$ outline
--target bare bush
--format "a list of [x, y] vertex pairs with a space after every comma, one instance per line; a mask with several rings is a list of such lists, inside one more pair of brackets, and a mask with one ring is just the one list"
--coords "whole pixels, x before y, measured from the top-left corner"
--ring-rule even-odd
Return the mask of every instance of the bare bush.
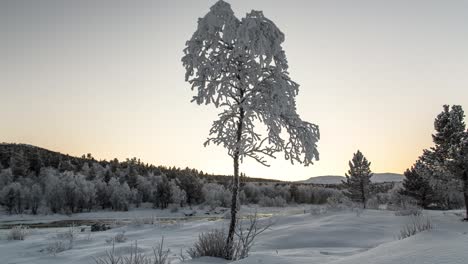
[[284, 207], [288, 204], [287, 203], [285, 199], [281, 197], [277, 197], [271, 198], [266, 196], [262, 196], [259, 201], [259, 205], [265, 207]]
[[130, 225], [134, 227], [140, 227], [144, 225], [145, 223], [145, 219], [136, 217], [135, 217], [133, 218], [132, 219]]
[[264, 224], [263, 225], [259, 223], [259, 218], [256, 212], [254, 215], [248, 217], [248, 221], [241, 221], [236, 225], [237, 227], [235, 233], [237, 238], [237, 242], [234, 249], [235, 255], [234, 255], [236, 260], [247, 258], [257, 236], [261, 234], [271, 227], [273, 223], [269, 221]]
[[75, 240], [77, 239], [78, 228], [74, 225], [68, 227], [68, 229], [64, 232], [59, 233], [55, 236], [55, 240], [53, 242], [49, 243], [45, 249], [46, 252], [55, 256], [59, 253], [73, 248]]
[[122, 243], [126, 241], [127, 241], [127, 237], [125, 235], [125, 231], [121, 231], [123, 232], [120, 232], [113, 237], [106, 239], [106, 242], [109, 243]]
[[169, 257], [170, 249], [164, 250], [164, 237], [162, 237], [161, 242], [162, 243], [157, 244], [157, 246], [153, 248], [153, 252], [154, 258], [152, 262], [150, 263], [155, 264], [169, 264], [170, 262], [168, 258]]
[[67, 250], [70, 249], [68, 244], [63, 241], [56, 241], [49, 243], [45, 249], [46, 252], [55, 256], [59, 253]]
[[17, 226], [14, 226], [9, 232], [7, 238], [9, 240], [24, 240], [25, 238], [29, 233], [29, 231], [28, 227], [25, 227], [21, 225]]
[[433, 227], [432, 222], [430, 218], [426, 216], [426, 217], [419, 215], [413, 215], [409, 217], [409, 221], [402, 227], [398, 236], [398, 240], [404, 239], [426, 230], [431, 230]]
[[135, 241], [135, 244], [130, 246], [130, 255], [128, 256], [124, 256], [122, 259], [122, 263], [125, 264], [149, 264], [151, 263], [151, 259], [142, 253], [140, 251], [139, 253], [137, 241]]
[[213, 230], [213, 231], [200, 234], [198, 240], [193, 247], [188, 249], [187, 252], [191, 258], [196, 258], [206, 256], [223, 258], [226, 256], [225, 251], [226, 241], [227, 237], [226, 233], [222, 230], [217, 230]]
[[123, 264], [123, 260], [121, 256], [117, 256], [115, 252], [115, 244], [112, 245], [112, 250], [108, 251], [106, 251], [106, 255], [104, 257], [98, 258], [94, 258], [95, 263], [98, 264]]
[[68, 228], [65, 232], [61, 233], [58, 233], [56, 237], [60, 240], [66, 240], [68, 245], [67, 244], [67, 249], [72, 249], [74, 244], [75, 239], [76, 241], [78, 231], [77, 227], [74, 225], [72, 225], [68, 227]]
[[394, 207], [396, 216], [409, 216], [413, 215], [414, 216], [418, 216], [422, 214], [422, 209], [414, 203], [410, 201], [403, 201], [396, 207]]
[[112, 246], [112, 250], [106, 251], [106, 255], [101, 258], [94, 258], [95, 264], [170, 264], [169, 255], [170, 251], [169, 249], [165, 250], [164, 247], [164, 238], [162, 238], [161, 243], [158, 243], [153, 249], [153, 256], [148, 256], [140, 252], [138, 246], [137, 241], [135, 241], [135, 244], [130, 246], [130, 255], [126, 256], [117, 256], [115, 249], [115, 242]]
[[317, 216], [322, 215], [327, 213], [327, 207], [323, 206], [312, 206], [310, 210], [310, 214], [314, 216]]
[[247, 257], [252, 247], [257, 236], [264, 232], [272, 226], [272, 222], [270, 221], [260, 225], [258, 216], [256, 212], [254, 215], [247, 217], [247, 220], [241, 221], [238, 220], [237, 226], [235, 232], [236, 238], [231, 249], [231, 252], [226, 252], [226, 242], [227, 234], [222, 230], [214, 230], [210, 232], [200, 234], [198, 240], [193, 247], [186, 251], [191, 258], [196, 258], [206, 256], [224, 258], [227, 256], [231, 256], [232, 260], [239, 260]]

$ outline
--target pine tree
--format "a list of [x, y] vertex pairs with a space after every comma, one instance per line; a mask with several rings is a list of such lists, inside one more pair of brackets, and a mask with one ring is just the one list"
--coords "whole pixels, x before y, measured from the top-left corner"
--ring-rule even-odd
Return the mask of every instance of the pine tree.
[[[465, 135], [466, 126], [464, 120], [464, 111], [460, 105], [444, 105], [443, 110], [436, 118], [434, 122], [435, 133], [432, 135], [435, 146], [428, 150], [424, 150], [424, 152], [420, 159], [426, 167], [430, 169], [432, 173], [431, 182], [432, 185], [446, 186], [455, 189], [459, 189], [458, 185], [462, 183], [467, 203], [465, 201], [468, 218], [468, 184], [464, 188], [465, 182], [463, 165], [465, 152], [463, 143]], [[447, 205], [450, 209], [450, 204]]]
[[423, 164], [419, 161], [412, 167], [404, 172], [405, 178], [403, 182], [403, 189], [399, 192], [403, 195], [409, 196], [417, 200], [419, 206], [426, 208], [431, 202], [434, 197], [434, 191], [430, 184], [428, 179], [423, 176], [425, 168]]
[[13, 153], [10, 159], [10, 167], [12, 171], [15, 180], [19, 177], [23, 177], [27, 176], [27, 172], [29, 167], [29, 163], [25, 157], [23, 151], [20, 151], [16, 153]]
[[450, 151], [450, 157], [446, 163], [448, 168], [453, 174], [456, 178], [462, 182], [462, 186], [464, 197], [466, 211], [466, 215], [465, 220], [468, 221], [468, 131], [463, 133], [462, 137], [459, 143], [453, 146]]
[[352, 160], [348, 163], [350, 168], [346, 176], [346, 181], [342, 181], [346, 188], [347, 188], [347, 192], [344, 194], [349, 197], [353, 201], [363, 203], [363, 207], [366, 208], [366, 203], [368, 199], [369, 195], [369, 191], [371, 183], [370, 179], [372, 175], [370, 168], [371, 163], [366, 159], [362, 153], [358, 150], [354, 155]]
[[155, 207], [159, 208], [164, 209], [168, 207], [169, 203], [171, 203], [172, 192], [170, 184], [166, 176], [162, 175], [161, 177], [161, 181], [157, 184], [154, 196], [154, 202]]

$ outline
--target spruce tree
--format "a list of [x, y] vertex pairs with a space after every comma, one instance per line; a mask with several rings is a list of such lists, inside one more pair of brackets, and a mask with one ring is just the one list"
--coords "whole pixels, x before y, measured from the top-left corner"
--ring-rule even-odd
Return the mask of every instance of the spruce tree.
[[468, 131], [463, 133], [462, 137], [459, 143], [452, 146], [450, 152], [450, 156], [446, 163], [447, 166], [450, 171], [454, 175], [457, 180], [461, 181], [465, 204], [466, 211], [466, 215], [465, 220], [468, 221]]
[[414, 166], [404, 172], [405, 178], [403, 182], [403, 188], [400, 192], [400, 194], [412, 197], [418, 202], [418, 205], [426, 209], [431, 202], [435, 194], [433, 189], [430, 184], [428, 179], [424, 177], [425, 167], [419, 160]]
[[350, 168], [346, 176], [346, 181], [342, 181], [348, 191], [344, 193], [348, 197], [353, 201], [357, 202], [362, 203], [364, 208], [366, 208], [366, 203], [368, 199], [369, 195], [369, 191], [371, 183], [370, 179], [373, 175], [370, 169], [371, 163], [366, 159], [362, 153], [358, 150], [354, 155], [352, 160], [348, 163]]
[[[434, 122], [435, 133], [432, 135], [435, 146], [424, 152], [420, 159], [426, 167], [430, 169], [432, 173], [431, 181], [431, 185], [445, 186], [457, 189], [460, 182], [465, 185], [464, 169], [463, 168], [465, 151], [464, 150], [463, 139], [466, 135], [465, 131], [466, 127], [464, 120], [464, 111], [460, 105], [444, 105], [443, 110], [436, 118]], [[464, 204], [468, 204], [468, 187], [463, 187], [467, 202]], [[452, 207], [448, 203], [448, 208]], [[467, 215], [468, 213], [468, 205], [467, 206]]]

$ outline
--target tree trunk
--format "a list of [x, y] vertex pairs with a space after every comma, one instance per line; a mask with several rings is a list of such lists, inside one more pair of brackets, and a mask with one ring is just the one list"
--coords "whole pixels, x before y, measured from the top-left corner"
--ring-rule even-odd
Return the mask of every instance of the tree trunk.
[[468, 173], [466, 172], [464, 172], [463, 183], [464, 201], [465, 201], [466, 215], [464, 220], [467, 221], [468, 221]]
[[[231, 217], [227, 239], [225, 247], [225, 254], [226, 254], [225, 258], [229, 260], [233, 259], [233, 246], [234, 236], [237, 219], [237, 210], [238, 212], [237, 204], [240, 181], [239, 180], [239, 161], [240, 151], [238, 145], [233, 158], [234, 166], [234, 173], [232, 190], [231, 211]], [[242, 107], [240, 109], [240, 119], [238, 124], [237, 133], [237, 138], [236, 142], [239, 144], [242, 138], [244, 111]]]
[[365, 187], [363, 181], [362, 183], [363, 179], [361, 177], [361, 184], [360, 182], [361, 187], [360, 185], [361, 189], [361, 198], [363, 202], [363, 209], [366, 209], [366, 200]]

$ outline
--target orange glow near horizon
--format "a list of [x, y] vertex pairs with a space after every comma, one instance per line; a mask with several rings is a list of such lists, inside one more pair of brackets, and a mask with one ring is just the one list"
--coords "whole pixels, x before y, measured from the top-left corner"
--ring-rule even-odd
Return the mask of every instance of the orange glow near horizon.
[[[0, 45], [0, 76], [1, 102], [0, 142], [26, 143], [77, 156], [88, 153], [99, 159], [140, 157], [144, 162], [160, 165], [196, 168], [205, 172], [220, 174], [232, 174], [232, 162], [222, 147], [202, 146], [218, 112], [213, 106], [198, 106], [189, 102], [193, 94], [188, 83], [184, 82], [184, 70], [180, 61], [185, 43], [196, 28], [198, 18], [206, 13], [215, 0], [191, 1], [160, 1], [146, 0], [135, 2], [93, 1], [65, 2], [32, 1], [6, 1], [0, 3], [0, 34], [5, 41]], [[249, 176], [289, 180], [301, 180], [320, 175], [343, 175], [348, 169], [348, 162], [359, 148], [372, 163], [371, 168], [374, 172], [403, 173], [421, 154], [423, 149], [432, 146], [433, 120], [445, 104], [461, 104], [468, 112], [468, 28], [467, 3], [455, 2], [425, 1], [423, 5], [401, 0], [384, 2], [367, 0], [343, 1], [338, 5], [333, 1], [257, 1], [238, 0], [230, 2], [238, 18], [252, 9], [262, 10], [285, 33], [286, 41], [283, 46], [288, 57], [292, 79], [301, 85], [297, 98], [298, 112], [303, 119], [320, 125], [321, 139], [319, 143], [320, 161], [311, 166], [292, 165], [279, 153], [276, 160], [270, 160], [271, 167], [265, 167], [247, 159], [240, 169]]]

